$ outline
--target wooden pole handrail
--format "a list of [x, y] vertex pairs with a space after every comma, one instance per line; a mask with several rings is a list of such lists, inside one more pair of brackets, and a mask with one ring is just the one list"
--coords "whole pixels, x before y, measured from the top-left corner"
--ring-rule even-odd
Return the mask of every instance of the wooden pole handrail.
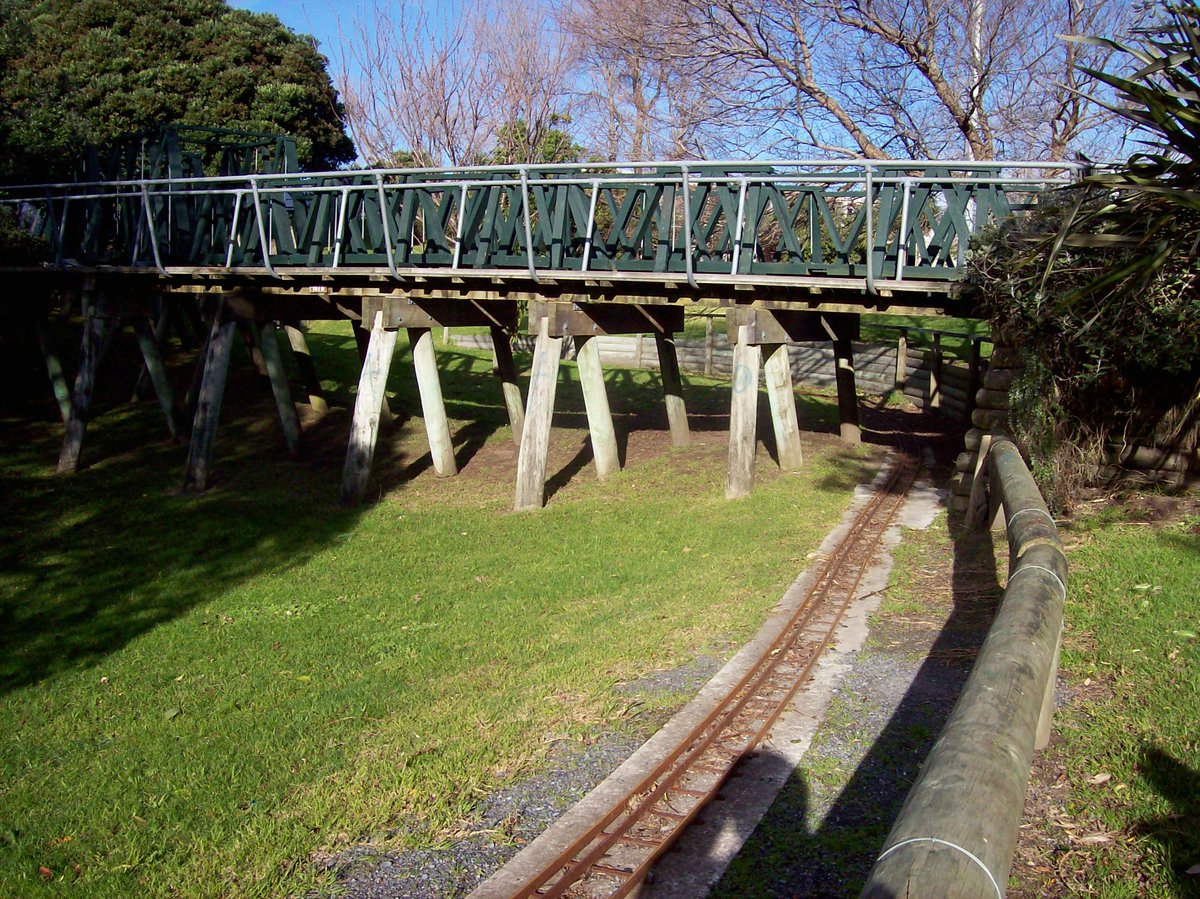
[[909, 794], [861, 893], [864, 899], [889, 897], [1004, 896], [1017, 839], [1033, 754], [1047, 740], [1067, 584], [1067, 561], [1053, 520], [1017, 448], [1006, 436], [993, 435], [984, 469], [993, 500], [1003, 504], [1010, 555], [1009, 578], [1000, 607], [962, 694]]

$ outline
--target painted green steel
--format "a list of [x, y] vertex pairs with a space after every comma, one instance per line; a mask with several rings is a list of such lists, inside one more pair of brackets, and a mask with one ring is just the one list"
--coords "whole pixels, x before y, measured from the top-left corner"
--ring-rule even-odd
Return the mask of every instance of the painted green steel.
[[736, 281], [776, 277], [835, 277], [897, 282], [908, 279], [951, 282], [960, 279], [971, 234], [1030, 205], [1043, 190], [1068, 181], [1071, 175], [1034, 164], [822, 162], [713, 163], [350, 171], [312, 174], [282, 171], [205, 177], [192, 157], [189, 172], [165, 143], [147, 177], [58, 185], [0, 188], [0, 202], [16, 208], [20, 221], [49, 242], [57, 265], [252, 268], [279, 274], [291, 267], [342, 269], [385, 267], [398, 276], [408, 270], [525, 272], [535, 282], [541, 273], [679, 277], [693, 284], [716, 277]]

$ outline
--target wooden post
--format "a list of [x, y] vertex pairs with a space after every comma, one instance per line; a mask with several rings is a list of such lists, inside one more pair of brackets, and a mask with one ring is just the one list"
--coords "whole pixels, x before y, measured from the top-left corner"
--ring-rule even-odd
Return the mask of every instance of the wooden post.
[[361, 371], [341, 489], [341, 499], [344, 504], [353, 505], [361, 501], [369, 479], [379, 430], [386, 404], [385, 390], [396, 341], [396, 332], [383, 329], [383, 312], [376, 312], [372, 329], [369, 335], [364, 362]]
[[267, 321], [262, 324], [259, 333], [259, 344], [270, 381], [273, 395], [280, 419], [285, 439], [289, 452], [296, 453], [299, 448], [301, 433], [299, 418], [292, 400], [277, 336], [278, 330], [275, 322]]
[[668, 420], [673, 446], [682, 447], [690, 444], [690, 436], [675, 340], [673, 335], [655, 333], [655, 340]]
[[895, 378], [895, 388], [901, 392], [905, 390], [907, 379], [907, 367], [908, 345], [907, 336], [908, 330], [901, 327], [897, 341], [897, 352]]
[[169, 433], [174, 440], [179, 441], [181, 429], [177, 411], [175, 407], [173, 393], [160, 352], [160, 342], [157, 334], [146, 319], [139, 317], [133, 317], [133, 328], [144, 362], [144, 372], [148, 375], [161, 409], [165, 417]]
[[308, 402], [313, 411], [319, 414], [323, 414], [328, 411], [328, 404], [306, 340], [305, 332], [302, 326], [298, 325], [285, 325], [285, 330], [296, 365], [307, 392]]
[[[169, 309], [160, 295], [155, 301], [156, 316], [153, 330], [154, 350], [160, 361], [166, 342], [167, 334], [170, 322]], [[145, 397], [146, 381], [153, 378], [148, 364], [143, 360], [130, 402], [137, 402]], [[143, 358], [146, 353], [143, 348]]]
[[1055, 709], [1055, 691], [1060, 663], [1062, 640], [1062, 628], [1060, 627], [1055, 648], [1053, 660], [1043, 696], [1035, 738], [1034, 747], [1035, 751], [1042, 751], [1047, 747], [1051, 736], [1053, 716]]
[[457, 475], [457, 468], [449, 426], [439, 379], [431, 329], [427, 328], [409, 328], [408, 332], [422, 406], [426, 432], [435, 472], [439, 478]]
[[503, 396], [515, 443], [520, 448], [524, 424], [525, 411], [517, 378], [517, 374], [508, 332], [501, 328], [492, 326], [490, 330], [493, 344], [494, 370], [500, 380]]
[[[365, 368], [372, 332], [365, 324], [353, 324], [353, 331], [362, 364]], [[381, 391], [382, 403], [379, 413], [379, 426], [386, 430], [390, 430], [394, 423], [394, 417], [385, 393]]]
[[69, 421], [71, 410], [71, 389], [66, 380], [52, 330], [48, 322], [39, 315], [34, 321], [35, 331], [58, 407], [64, 424]]
[[535, 347], [523, 432], [519, 455], [514, 506], [515, 512], [539, 508], [544, 505], [545, 489], [545, 475], [553, 410], [563, 338], [549, 336], [548, 319], [542, 318]]
[[93, 298], [85, 297], [85, 317], [81, 348], [80, 366], [74, 385], [64, 439], [57, 468], [59, 474], [71, 473], [77, 470], [82, 443], [90, 415], [90, 407], [97, 371], [113, 332], [119, 328], [119, 324], [112, 321], [107, 301], [102, 293]]
[[611, 412], [605, 388], [598, 341], [592, 336], [578, 336], [574, 338], [579, 379], [583, 392], [595, 467], [598, 477], [603, 480], [620, 468], [619, 457]]
[[976, 394], [980, 388], [981, 378], [981, 348], [982, 338], [972, 336], [969, 361], [969, 375], [966, 408], [965, 413], [965, 424], [969, 426], [972, 413], [976, 407]]
[[930, 373], [929, 400], [929, 407], [935, 409], [941, 407], [941, 392], [940, 387], [942, 363], [941, 334], [934, 333]]
[[798, 470], [802, 465], [803, 459], [788, 348], [788, 344], [771, 344], [762, 346], [761, 351], [765, 359], [764, 370], [780, 467], [785, 470]]
[[259, 336], [256, 329], [252, 323], [247, 321], [239, 321], [238, 330], [254, 369], [260, 378], [266, 380], [269, 376], [265, 361], [259, 345]]
[[728, 468], [725, 495], [729, 500], [750, 494], [753, 485], [760, 358], [759, 346], [749, 344], [751, 329], [742, 324], [738, 329], [738, 336], [733, 359]]
[[715, 344], [713, 315], [706, 316], [706, 324], [704, 374], [711, 377], [713, 373], [714, 361], [714, 348]]
[[184, 491], [201, 492], [207, 488], [216, 433], [237, 322], [228, 318], [223, 303], [216, 309], [207, 343], [203, 376], [196, 403], [186, 466]]
[[841, 441], [852, 446], [861, 443], [861, 436], [853, 359], [852, 344], [850, 340], [835, 340], [833, 344], [836, 363], [836, 378], [840, 426]]

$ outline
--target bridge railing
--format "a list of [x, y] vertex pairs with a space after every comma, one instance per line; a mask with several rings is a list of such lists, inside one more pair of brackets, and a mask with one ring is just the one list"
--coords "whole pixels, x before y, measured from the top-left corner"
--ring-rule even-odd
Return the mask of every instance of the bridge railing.
[[949, 280], [960, 277], [970, 237], [987, 225], [1030, 206], [1043, 190], [1071, 182], [1075, 171], [1067, 164], [855, 160], [846, 162], [692, 163], [390, 170], [153, 179], [0, 188], [0, 203], [17, 209], [20, 220], [50, 243], [55, 261], [94, 265], [278, 269], [380, 267], [398, 278], [411, 271], [521, 273], [536, 282], [543, 272], [583, 278], [619, 272], [625, 279], [763, 283], [778, 278], [856, 278], [873, 291], [878, 282]]

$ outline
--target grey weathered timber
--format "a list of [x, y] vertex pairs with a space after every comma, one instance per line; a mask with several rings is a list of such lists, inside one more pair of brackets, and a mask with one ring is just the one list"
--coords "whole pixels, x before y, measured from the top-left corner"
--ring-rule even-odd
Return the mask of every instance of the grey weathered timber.
[[764, 357], [764, 373], [768, 394], [779, 464], [783, 470], [797, 470], [802, 466], [803, 458], [789, 356], [788, 344], [769, 344], [761, 346], [761, 352]]
[[259, 335], [255, 326], [251, 321], [239, 320], [237, 324], [237, 328], [253, 367], [258, 376], [264, 380], [269, 377], [267, 367], [259, 343]]
[[322, 414], [328, 411], [328, 405], [306, 338], [304, 328], [298, 324], [285, 325], [285, 330], [297, 369], [305, 386], [309, 405], [314, 412]]
[[285, 439], [289, 452], [296, 453], [299, 449], [301, 434], [300, 422], [291, 395], [278, 341], [278, 329], [275, 322], [267, 321], [262, 324], [259, 330], [259, 343]]
[[377, 312], [369, 336], [359, 382], [341, 488], [341, 499], [344, 504], [353, 505], [361, 502], [370, 476], [378, 434], [386, 404], [385, 390], [398, 332], [384, 329], [382, 312]]
[[897, 350], [895, 372], [895, 388], [903, 392], [906, 386], [907, 378], [907, 358], [908, 352], [907, 329], [900, 329], [897, 341]]
[[[153, 337], [156, 353], [161, 359], [165, 346], [170, 323], [170, 309], [160, 296], [154, 301], [156, 310], [153, 329]], [[146, 382], [153, 377], [144, 359], [134, 386], [131, 402], [137, 402], [145, 397]]]
[[494, 367], [494, 371], [501, 383], [502, 392], [515, 444], [520, 447], [523, 432], [525, 412], [508, 332], [501, 328], [492, 326], [491, 333]]
[[943, 357], [941, 346], [941, 334], [934, 333], [932, 338], [933, 342], [929, 381], [929, 408], [939, 408], [942, 403], [942, 379]]
[[109, 304], [104, 294], [100, 293], [93, 298], [85, 298], [85, 319], [81, 344], [80, 364], [72, 393], [69, 416], [66, 422], [65, 434], [57, 468], [58, 474], [70, 473], [77, 470], [83, 441], [90, 415], [92, 395], [98, 370], [112, 335], [119, 327], [119, 319], [115, 321], [111, 318]]
[[563, 338], [548, 336], [548, 319], [544, 318], [539, 322], [537, 339], [535, 346], [522, 439], [519, 452], [514, 504], [515, 512], [541, 508], [545, 503], [545, 476], [554, 403]]
[[1068, 565], [1053, 522], [1015, 446], [1006, 437], [995, 436], [990, 451], [989, 489], [1000, 495], [1008, 521], [1008, 538], [1012, 563], [1001, 605], [961, 696], [911, 790], [862, 891], [862, 897], [1004, 896], [1018, 833], [1034, 749], [1048, 734], [1056, 655], [1062, 627]]
[[841, 441], [852, 446], [861, 443], [861, 435], [853, 356], [852, 343], [848, 340], [835, 340], [833, 343], [836, 363], [835, 377], [837, 386]]
[[[373, 332], [373, 327], [364, 323], [362, 326], [354, 325], [352, 327], [361, 363], [365, 367]], [[386, 394], [382, 394], [382, 403], [379, 413], [379, 427], [388, 430], [394, 425], [394, 418]]]
[[46, 320], [39, 315], [34, 321], [34, 327], [53, 392], [64, 424], [69, 421], [71, 409], [71, 391], [64, 373], [53, 332]]
[[435, 472], [440, 477], [449, 477], [458, 474], [451, 435], [438, 373], [431, 328], [409, 328], [408, 332], [421, 401], [426, 432]]
[[689, 445], [691, 439], [674, 336], [655, 333], [655, 340], [670, 432], [673, 446], [680, 447]]
[[728, 465], [725, 495], [729, 500], [749, 495], [753, 486], [756, 434], [760, 356], [759, 346], [750, 343], [751, 329], [743, 324], [738, 330], [734, 353], [729, 436]]
[[975, 395], [981, 386], [982, 374], [981, 345], [983, 341], [979, 338], [973, 338], [970, 343], [970, 352], [968, 364], [968, 381], [966, 389], [968, 399], [965, 414], [968, 419], [974, 408], [974, 401]]
[[184, 491], [202, 492], [208, 485], [216, 433], [237, 323], [228, 318], [223, 303], [214, 315], [208, 340], [203, 374], [196, 403], [185, 473]]
[[598, 477], [603, 480], [620, 469], [619, 457], [611, 411], [607, 396], [598, 346], [595, 338], [585, 336], [574, 338], [579, 378], [584, 397], [594, 463]]
[[136, 315], [132, 323], [136, 339], [143, 357], [144, 371], [148, 376], [165, 419], [171, 438], [179, 441], [181, 428], [175, 403], [173, 391], [168, 378], [160, 351], [160, 343], [157, 335], [150, 325], [149, 321]]

